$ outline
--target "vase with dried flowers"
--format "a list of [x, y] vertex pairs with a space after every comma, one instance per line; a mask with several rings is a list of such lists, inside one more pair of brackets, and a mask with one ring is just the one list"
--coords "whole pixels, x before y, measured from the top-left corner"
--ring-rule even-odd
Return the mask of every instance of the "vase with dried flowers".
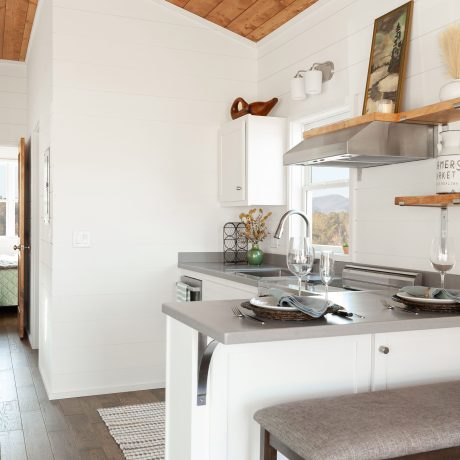
[[447, 67], [448, 74], [452, 79], [442, 86], [440, 92], [440, 100], [442, 101], [460, 97], [460, 24], [453, 24], [445, 29], [440, 35], [440, 44], [444, 60]]
[[259, 248], [259, 243], [265, 239], [269, 234], [267, 226], [267, 220], [273, 214], [270, 212], [264, 214], [262, 209], [254, 209], [249, 209], [248, 213], [242, 213], [238, 216], [245, 226], [244, 232], [242, 232], [242, 236], [246, 237], [248, 241], [250, 241], [252, 246], [247, 255], [247, 260], [250, 265], [259, 265], [262, 263], [264, 255], [263, 251]]

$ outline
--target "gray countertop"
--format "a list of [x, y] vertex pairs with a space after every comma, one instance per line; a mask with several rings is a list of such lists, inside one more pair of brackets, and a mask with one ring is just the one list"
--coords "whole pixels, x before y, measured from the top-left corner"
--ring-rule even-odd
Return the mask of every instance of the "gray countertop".
[[372, 291], [350, 292], [343, 292], [331, 293], [330, 298], [350, 311], [363, 315], [364, 319], [356, 317], [348, 319], [328, 314], [323, 319], [301, 322], [268, 321], [262, 326], [252, 320], [238, 318], [233, 316], [231, 306], [238, 306], [247, 299], [237, 300], [213, 301], [181, 303], [169, 303], [163, 304], [163, 313], [199, 331], [223, 344], [237, 344], [341, 336], [363, 334], [368, 334], [456, 327], [460, 327], [460, 314], [418, 313], [406, 312], [398, 309], [390, 310], [381, 305], [381, 299], [389, 297], [389, 291]]
[[243, 270], [247, 271], [265, 269], [277, 269], [281, 268], [280, 265], [276, 265], [264, 264], [259, 266], [224, 264], [223, 262], [182, 262], [178, 261], [178, 268], [192, 271], [216, 277], [243, 284], [254, 286], [258, 286], [258, 279], [237, 275], [235, 270]]

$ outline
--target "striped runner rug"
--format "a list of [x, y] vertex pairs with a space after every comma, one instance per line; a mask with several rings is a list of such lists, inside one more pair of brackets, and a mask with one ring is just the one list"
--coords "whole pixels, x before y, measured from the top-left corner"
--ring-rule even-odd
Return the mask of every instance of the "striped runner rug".
[[127, 460], [164, 460], [165, 428], [165, 402], [153, 403], [98, 409], [100, 415], [112, 436], [122, 450], [124, 455]]

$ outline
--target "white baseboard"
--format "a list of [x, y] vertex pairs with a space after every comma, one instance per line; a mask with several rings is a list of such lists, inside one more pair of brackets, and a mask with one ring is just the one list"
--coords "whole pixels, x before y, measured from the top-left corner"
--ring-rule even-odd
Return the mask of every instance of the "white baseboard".
[[36, 337], [31, 331], [28, 335], [28, 339], [32, 349], [38, 349], [38, 341], [35, 339]]
[[132, 385], [110, 386], [86, 388], [60, 392], [54, 392], [50, 391], [44, 378], [43, 380], [46, 391], [50, 400], [71, 398], [76, 397], [92, 396], [106, 394], [145, 390], [165, 388], [165, 381], [155, 382], [149, 382], [140, 384]]
[[49, 399], [50, 391], [50, 387], [45, 375], [40, 366], [40, 359], [39, 362], [39, 366], [38, 366], [41, 378], [47, 394]]

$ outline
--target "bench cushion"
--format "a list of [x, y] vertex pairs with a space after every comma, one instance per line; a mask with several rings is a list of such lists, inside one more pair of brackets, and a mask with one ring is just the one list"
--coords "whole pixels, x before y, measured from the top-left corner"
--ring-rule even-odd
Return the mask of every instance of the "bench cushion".
[[278, 405], [260, 410], [253, 417], [265, 429], [302, 458], [309, 460], [364, 460], [385, 459], [457, 446], [460, 446], [460, 381], [412, 387], [394, 390], [356, 394], [330, 398], [300, 401]]

